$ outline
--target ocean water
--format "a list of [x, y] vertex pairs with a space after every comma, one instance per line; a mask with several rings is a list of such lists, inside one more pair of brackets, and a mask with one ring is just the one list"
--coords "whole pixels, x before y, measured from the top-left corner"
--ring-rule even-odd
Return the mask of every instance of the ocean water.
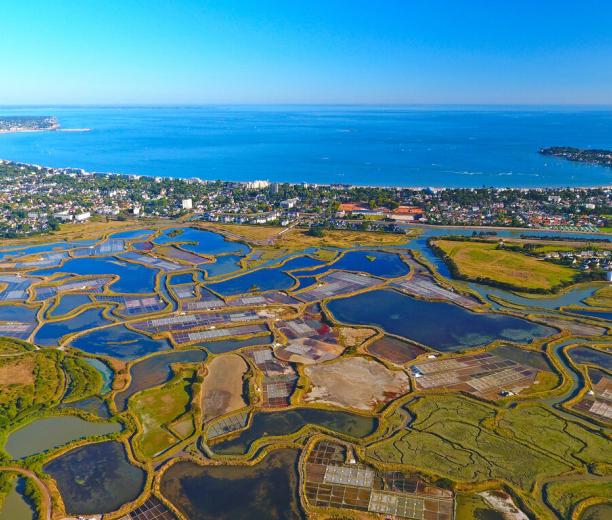
[[57, 167], [80, 167], [93, 171], [240, 181], [259, 179], [274, 181], [319, 183], [344, 183], [368, 185], [476, 187], [482, 186], [520, 187], [612, 185], [612, 168], [574, 163], [538, 155], [538, 148], [556, 145], [612, 149], [612, 109], [551, 108], [431, 107], [410, 108], [336, 107], [237, 107], [208, 106], [203, 107], [0, 107], [0, 115], [56, 115], [63, 128], [90, 128], [90, 132], [59, 132], [8, 134], [0, 135], [0, 158]]

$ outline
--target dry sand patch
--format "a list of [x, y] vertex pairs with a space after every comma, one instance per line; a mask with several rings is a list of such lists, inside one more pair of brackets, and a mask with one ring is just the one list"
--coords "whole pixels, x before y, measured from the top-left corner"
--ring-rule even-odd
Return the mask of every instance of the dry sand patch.
[[338, 327], [337, 330], [340, 338], [347, 347], [353, 347], [358, 346], [365, 342], [369, 338], [376, 334], [378, 332], [376, 330], [368, 328], [346, 327]]
[[311, 383], [312, 387], [305, 398], [305, 402], [316, 402], [362, 410], [370, 410], [375, 408], [378, 404], [390, 401], [410, 390], [409, 378], [404, 371], [391, 371], [379, 362], [362, 357], [351, 357], [335, 362], [305, 367], [305, 372]]
[[242, 407], [246, 404], [243, 398], [243, 376], [248, 371], [248, 366], [244, 359], [235, 353], [216, 357], [211, 360], [207, 366], [208, 372], [205, 376], [202, 385], [201, 403], [203, 418], [206, 421]]
[[0, 367], [0, 386], [17, 385], [34, 385], [34, 371], [35, 361], [34, 356], [28, 355], [19, 355], [14, 358], [13, 362], [8, 363]]

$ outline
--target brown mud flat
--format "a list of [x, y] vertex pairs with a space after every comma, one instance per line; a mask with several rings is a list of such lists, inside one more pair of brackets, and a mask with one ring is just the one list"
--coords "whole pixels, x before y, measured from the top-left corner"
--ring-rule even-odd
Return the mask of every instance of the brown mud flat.
[[428, 351], [417, 345], [389, 336], [384, 336], [366, 348], [369, 353], [382, 359], [400, 365], [413, 360], [420, 355]]

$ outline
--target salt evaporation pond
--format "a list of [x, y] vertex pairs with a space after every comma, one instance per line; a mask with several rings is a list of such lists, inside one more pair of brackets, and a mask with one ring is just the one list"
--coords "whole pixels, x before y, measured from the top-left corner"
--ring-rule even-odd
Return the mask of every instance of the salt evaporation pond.
[[350, 324], [379, 326], [390, 334], [397, 335], [441, 351], [453, 351], [481, 346], [498, 339], [511, 341], [524, 342], [554, 334], [557, 330], [516, 317], [493, 313], [476, 313], [450, 303], [420, 300], [392, 290], [376, 290], [331, 301], [326, 306], [339, 322]]

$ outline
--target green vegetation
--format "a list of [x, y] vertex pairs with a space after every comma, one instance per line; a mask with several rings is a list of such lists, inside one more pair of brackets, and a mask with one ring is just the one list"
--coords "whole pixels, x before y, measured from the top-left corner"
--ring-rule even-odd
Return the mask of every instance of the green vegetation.
[[18, 354], [26, 352], [35, 350], [35, 346], [31, 344], [17, 339], [9, 338], [0, 338], [0, 354], [3, 355], [13, 354]]
[[167, 235], [170, 238], [174, 238], [183, 234], [184, 232], [184, 230], [180, 228], [178, 228], [169, 232]]
[[517, 252], [498, 248], [497, 244], [490, 242], [484, 242], [449, 240], [435, 240], [430, 242], [434, 249], [446, 261], [456, 277], [468, 280], [495, 285], [511, 289], [534, 292], [544, 292], [551, 291], [570, 284], [575, 281], [578, 272], [571, 268], [542, 260]]
[[0, 356], [0, 429], [4, 428], [24, 416], [47, 408], [58, 401], [64, 389], [64, 375], [61, 365], [62, 352], [51, 350], [40, 350], [35, 352], [27, 351], [11, 356]]
[[26, 477], [25, 480], [24, 492], [23, 492], [25, 499], [30, 503], [34, 510], [36, 518], [41, 518], [42, 498], [41, 492], [38, 487], [32, 479]]
[[545, 486], [545, 494], [547, 501], [550, 505], [558, 514], [562, 518], [570, 518], [573, 511], [577, 504], [588, 499], [598, 498], [612, 501], [612, 478], [604, 479], [590, 480], [584, 479], [574, 479], [551, 482]]
[[474, 483], [489, 480], [502, 480], [529, 494], [540, 481], [571, 471], [592, 471], [607, 464], [609, 447], [606, 439], [576, 423], [571, 422], [539, 405], [523, 406], [501, 410], [469, 398], [453, 395], [439, 395], [419, 398], [408, 405], [408, 410], [415, 418], [408, 429], [390, 438], [374, 444], [367, 449], [367, 455], [373, 459], [389, 464], [408, 464], [421, 470], [444, 476], [457, 482]]
[[321, 226], [314, 226], [314, 225], [310, 227], [308, 231], [308, 235], [314, 237], [318, 238], [322, 238], [325, 236], [325, 232], [323, 227]]
[[592, 296], [588, 297], [585, 301], [588, 305], [595, 307], [612, 308], [612, 286], [607, 286], [602, 288], [595, 292]]
[[74, 401], [99, 393], [103, 383], [101, 375], [97, 370], [82, 359], [74, 356], [66, 356], [63, 361], [63, 367], [65, 371], [68, 382], [65, 401], [69, 402]]
[[191, 411], [191, 388], [194, 381], [195, 374], [193, 370], [185, 369], [180, 372], [167, 383], [159, 387], [144, 391], [134, 396], [129, 403], [129, 408], [137, 418], [142, 430], [138, 435], [135, 443], [145, 457], [153, 457], [177, 443], [181, 439], [177, 436], [178, 432], [191, 434], [190, 429], [183, 423]]
[[3, 502], [6, 496], [11, 490], [14, 484], [14, 480], [16, 476], [13, 472], [0, 472], [0, 510], [1, 512]]

